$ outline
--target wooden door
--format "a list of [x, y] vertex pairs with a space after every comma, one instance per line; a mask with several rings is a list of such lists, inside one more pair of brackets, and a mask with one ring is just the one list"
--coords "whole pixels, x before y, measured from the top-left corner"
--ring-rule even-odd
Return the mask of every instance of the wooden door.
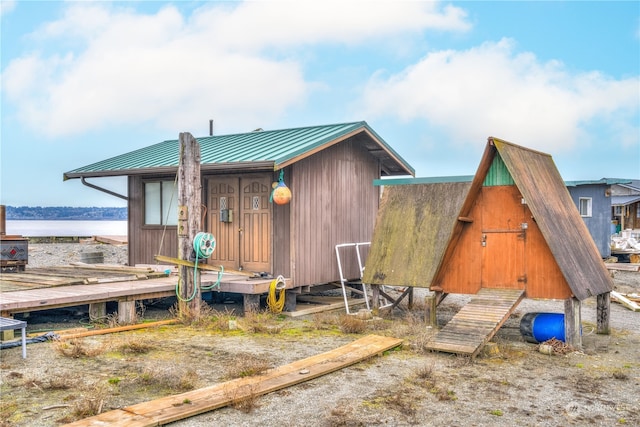
[[[240, 227], [238, 223], [240, 203], [239, 202], [239, 178], [221, 177], [210, 178], [208, 183], [209, 193], [208, 205], [209, 217], [209, 225], [210, 231], [216, 239], [216, 247], [210, 259], [210, 264], [215, 265], [221, 265], [226, 268], [238, 270], [240, 266], [239, 241], [239, 231]], [[221, 218], [225, 210], [232, 217]]]
[[481, 275], [481, 287], [489, 288], [524, 289], [526, 284], [525, 265], [525, 255], [526, 223], [524, 215], [525, 207], [522, 203], [522, 197], [515, 186], [482, 187], [482, 225], [481, 248], [482, 252]]
[[251, 175], [243, 176], [240, 181], [241, 201], [240, 260], [240, 267], [245, 270], [257, 272], [271, 272], [271, 244], [271, 205], [270, 201], [272, 177], [268, 174], [262, 175]]

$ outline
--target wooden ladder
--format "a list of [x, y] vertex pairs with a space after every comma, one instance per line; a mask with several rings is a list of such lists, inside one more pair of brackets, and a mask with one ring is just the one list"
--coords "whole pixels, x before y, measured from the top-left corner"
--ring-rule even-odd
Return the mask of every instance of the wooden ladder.
[[524, 297], [524, 290], [518, 289], [502, 289], [482, 288], [477, 294], [473, 295], [471, 300], [427, 343], [426, 348], [431, 350], [459, 354], [469, 355], [473, 358], [479, 353], [486, 343], [490, 341], [497, 331], [501, 327]]

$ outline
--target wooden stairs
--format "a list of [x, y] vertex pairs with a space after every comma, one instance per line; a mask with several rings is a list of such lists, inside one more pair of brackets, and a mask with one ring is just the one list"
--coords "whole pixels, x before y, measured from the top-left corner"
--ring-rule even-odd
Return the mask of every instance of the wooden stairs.
[[473, 295], [471, 301], [467, 304], [427, 343], [426, 348], [431, 350], [458, 354], [469, 355], [474, 358], [491, 339], [524, 297], [524, 290], [516, 289], [502, 289], [482, 288], [477, 294]]

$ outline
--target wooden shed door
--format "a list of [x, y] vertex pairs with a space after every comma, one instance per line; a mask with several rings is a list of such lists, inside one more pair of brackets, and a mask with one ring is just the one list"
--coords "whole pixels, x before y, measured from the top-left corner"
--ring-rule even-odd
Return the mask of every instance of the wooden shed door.
[[[209, 217], [210, 231], [216, 239], [216, 249], [211, 258], [210, 265], [223, 265], [225, 268], [258, 272], [271, 272], [271, 208], [269, 200], [271, 192], [271, 178], [268, 174], [260, 175], [256, 174], [239, 177], [217, 177], [209, 179]], [[223, 210], [230, 210], [224, 214]]]
[[524, 289], [526, 284], [525, 267], [525, 246], [526, 230], [522, 230], [522, 223], [525, 222], [521, 195], [515, 186], [482, 187], [482, 250], [481, 287], [489, 288]]
[[[235, 217], [239, 211], [240, 204], [239, 199], [239, 178], [213, 178], [209, 180], [209, 198], [208, 202], [209, 218], [209, 227], [216, 240], [216, 247], [210, 259], [210, 264], [215, 265], [221, 265], [227, 268], [236, 270], [240, 267], [239, 254], [239, 234], [238, 230], [239, 226]], [[221, 215], [224, 210], [231, 213], [231, 221], [222, 221]]]
[[246, 270], [258, 272], [271, 272], [271, 204], [269, 200], [271, 193], [271, 177], [266, 175], [242, 177], [240, 181], [241, 199], [241, 228], [240, 237], [241, 267]]

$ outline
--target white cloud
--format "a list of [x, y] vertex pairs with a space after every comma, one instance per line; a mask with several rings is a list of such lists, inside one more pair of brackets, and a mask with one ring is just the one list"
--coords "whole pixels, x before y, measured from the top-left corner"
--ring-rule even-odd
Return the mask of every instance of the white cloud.
[[630, 128], [631, 118], [638, 115], [638, 91], [640, 79], [636, 77], [623, 80], [615, 80], [595, 72], [571, 75], [558, 61], [542, 63], [532, 53], [516, 53], [513, 41], [504, 39], [496, 43], [489, 43], [464, 51], [439, 51], [430, 53], [417, 63], [394, 75], [386, 76], [381, 71], [368, 82], [362, 101], [366, 116], [396, 116], [406, 121], [420, 119], [435, 125], [459, 144], [481, 140], [491, 135], [534, 148], [555, 151], [571, 148], [580, 143], [594, 143], [586, 133], [586, 126], [590, 120], [604, 121], [612, 132], [610, 139], [628, 144], [638, 144], [638, 127]]
[[15, 9], [16, 4], [16, 0], [0, 0], [0, 16], [3, 16], [8, 13]]
[[[154, 14], [141, 14], [132, 9], [101, 3], [68, 3], [61, 19], [45, 24], [31, 35], [37, 49], [9, 62], [2, 74], [3, 90], [17, 108], [17, 115], [31, 127], [40, 129], [52, 136], [62, 136], [119, 125], [144, 125], [151, 123], [172, 131], [202, 127], [202, 121], [212, 117], [229, 128], [238, 128], [252, 122], [262, 126], [282, 114], [288, 109], [303, 104], [309, 93], [321, 85], [305, 80], [301, 63], [287, 56], [281, 49], [327, 43], [354, 44], [373, 39], [384, 40], [387, 36], [420, 32], [427, 28], [460, 31], [468, 29], [464, 12], [456, 7], [441, 7], [437, 2], [281, 2], [209, 3], [185, 17], [173, 6], [166, 6]], [[58, 44], [58, 52], [49, 53]]]

